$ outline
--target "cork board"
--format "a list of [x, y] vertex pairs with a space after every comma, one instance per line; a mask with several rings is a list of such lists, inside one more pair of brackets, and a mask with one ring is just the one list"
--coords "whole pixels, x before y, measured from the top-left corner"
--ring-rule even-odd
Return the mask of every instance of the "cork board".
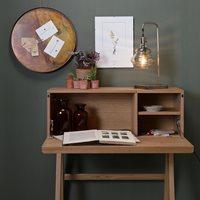
[[[33, 71], [42, 73], [55, 71], [65, 65], [71, 56], [69, 52], [74, 51], [76, 44], [76, 36], [75, 31], [72, 24], [67, 17], [66, 18], [63, 14], [56, 10], [51, 8], [36, 8], [27, 12], [20, 17], [15, 24], [11, 34], [11, 44], [13, 52], [16, 57], [21, 64], [27, 68]], [[54, 37], [55, 36], [61, 40], [62, 40], [64, 44], [56, 57], [53, 57], [48, 54], [44, 52], [45, 49], [53, 37], [50, 37], [43, 41], [36, 31], [36, 30], [50, 21], [51, 21], [58, 31], [52, 36]]]

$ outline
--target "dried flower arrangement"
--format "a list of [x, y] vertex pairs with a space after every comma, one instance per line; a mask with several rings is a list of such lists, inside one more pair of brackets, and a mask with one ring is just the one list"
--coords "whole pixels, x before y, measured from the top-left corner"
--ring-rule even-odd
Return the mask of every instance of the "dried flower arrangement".
[[113, 31], [110, 32], [110, 37], [112, 41], [113, 45], [113, 53], [112, 51], [113, 55], [116, 55], [117, 51], [117, 47], [119, 40], [119, 39]]

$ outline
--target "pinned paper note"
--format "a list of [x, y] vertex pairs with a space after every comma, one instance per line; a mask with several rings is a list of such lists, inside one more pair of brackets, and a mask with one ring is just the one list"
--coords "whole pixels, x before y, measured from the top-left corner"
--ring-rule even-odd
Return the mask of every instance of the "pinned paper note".
[[56, 58], [61, 50], [65, 42], [66, 41], [64, 41], [59, 38], [55, 36], [53, 36], [49, 42], [47, 46], [44, 51], [46, 53], [54, 58]]
[[58, 32], [58, 30], [52, 21], [51, 20], [49, 21], [37, 29], [36, 32], [42, 41], [44, 41], [51, 37]]
[[33, 57], [38, 56], [39, 56], [38, 44], [38, 40], [37, 40], [34, 38], [27, 38], [23, 37], [25, 38], [21, 38], [21, 46], [27, 50]]

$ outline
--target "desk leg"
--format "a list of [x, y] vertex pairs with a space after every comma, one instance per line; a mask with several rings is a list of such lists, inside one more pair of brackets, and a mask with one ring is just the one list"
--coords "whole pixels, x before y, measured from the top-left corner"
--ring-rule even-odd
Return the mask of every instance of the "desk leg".
[[64, 172], [63, 167], [64, 169], [63, 155], [61, 154], [56, 154], [56, 176], [55, 191], [55, 200], [63, 200], [64, 194]]
[[172, 154], [166, 154], [165, 172], [164, 191], [164, 200], [175, 200], [175, 196], [174, 181], [174, 155]]

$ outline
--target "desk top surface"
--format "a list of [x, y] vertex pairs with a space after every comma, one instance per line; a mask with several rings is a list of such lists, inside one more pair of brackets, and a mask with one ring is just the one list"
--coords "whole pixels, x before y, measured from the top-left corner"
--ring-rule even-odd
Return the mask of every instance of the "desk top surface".
[[137, 138], [139, 138], [141, 142], [134, 146], [111, 145], [95, 144], [94, 145], [90, 144], [84, 145], [86, 144], [74, 145], [62, 146], [62, 142], [56, 139], [52, 138], [47, 138], [42, 146], [42, 152], [46, 154], [55, 154], [59, 153], [68, 154], [120, 154], [149, 153], [157, 154], [170, 153], [193, 153], [194, 148], [193, 146], [186, 138], [178, 136], [166, 137], [145, 136], [141, 136]]

